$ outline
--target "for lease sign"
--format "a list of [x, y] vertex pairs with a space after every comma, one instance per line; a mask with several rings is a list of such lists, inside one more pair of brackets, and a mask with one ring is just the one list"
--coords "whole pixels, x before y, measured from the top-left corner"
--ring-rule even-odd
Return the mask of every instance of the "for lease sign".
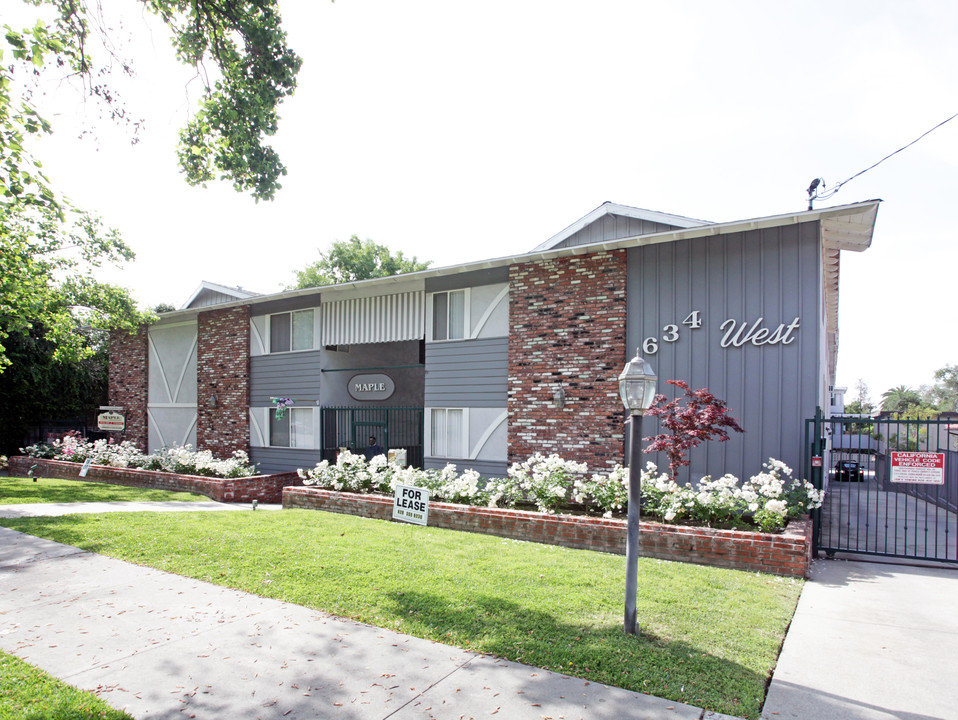
[[393, 519], [427, 526], [429, 501], [429, 492], [425, 489], [413, 486], [397, 485], [395, 491], [393, 513]]
[[891, 455], [891, 482], [897, 483], [930, 484], [940, 485], [944, 484], [944, 453], [916, 452], [903, 452], [893, 451]]

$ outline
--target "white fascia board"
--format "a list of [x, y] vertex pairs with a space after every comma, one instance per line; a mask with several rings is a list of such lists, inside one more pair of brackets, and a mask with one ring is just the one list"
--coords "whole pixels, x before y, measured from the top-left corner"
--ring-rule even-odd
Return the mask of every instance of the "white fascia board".
[[[325, 296], [340, 292], [349, 297], [356, 297], [358, 293], [371, 296], [408, 291], [404, 283], [423, 282], [427, 279], [486, 269], [493, 269], [515, 264], [674, 242], [680, 240], [809, 222], [831, 220], [845, 223], [842, 228], [857, 235], [856, 250], [863, 250], [869, 246], [880, 199], [861, 202], [822, 210], [805, 211], [723, 223], [707, 224], [688, 228], [564, 248], [533, 252], [423, 270], [412, 273], [327, 286], [287, 291], [269, 295], [258, 295], [252, 298], [217, 304], [216, 310], [321, 294]], [[164, 314], [163, 319], [185, 319], [209, 308], [193, 308]], [[855, 234], [856, 223], [859, 228]]]

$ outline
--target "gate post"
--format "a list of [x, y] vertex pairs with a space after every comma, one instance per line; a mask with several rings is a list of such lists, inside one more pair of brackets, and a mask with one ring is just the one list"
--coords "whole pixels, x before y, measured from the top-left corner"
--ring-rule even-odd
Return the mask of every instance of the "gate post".
[[[810, 422], [812, 426], [812, 434], [811, 443], [806, 445], [808, 454], [807, 466], [810, 470], [811, 482], [817, 490], [824, 490], [824, 446], [825, 442], [824, 417], [821, 407], [816, 407], [815, 419]], [[821, 532], [821, 507], [812, 511], [813, 531], [812, 555], [815, 559], [819, 552]], [[822, 457], [822, 464], [817, 467], [813, 465], [811, 458], [816, 456]], [[806, 425], [806, 433], [809, 425], [808, 421]]]

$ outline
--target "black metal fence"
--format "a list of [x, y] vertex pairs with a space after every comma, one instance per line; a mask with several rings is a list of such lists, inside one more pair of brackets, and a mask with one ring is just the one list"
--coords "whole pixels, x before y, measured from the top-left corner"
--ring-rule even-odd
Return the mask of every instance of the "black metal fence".
[[347, 448], [353, 452], [361, 453], [370, 436], [375, 436], [384, 450], [406, 449], [408, 465], [422, 468], [424, 453], [423, 428], [423, 408], [397, 407], [326, 407], [321, 409], [322, 458], [333, 463], [340, 449]]
[[839, 552], [953, 562], [958, 562], [958, 423], [948, 419], [909, 420], [892, 417], [848, 417], [824, 419], [820, 415], [806, 425], [807, 449], [806, 476], [826, 492], [824, 506], [814, 514], [816, 549], [831, 555]]

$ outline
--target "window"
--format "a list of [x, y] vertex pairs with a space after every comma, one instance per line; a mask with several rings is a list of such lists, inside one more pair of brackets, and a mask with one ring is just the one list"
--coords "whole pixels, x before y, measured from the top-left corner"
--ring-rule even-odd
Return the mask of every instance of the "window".
[[270, 353], [313, 349], [313, 309], [270, 315]]
[[465, 335], [465, 313], [466, 299], [464, 290], [439, 292], [433, 294], [433, 308], [432, 341], [462, 339]]
[[464, 457], [464, 411], [460, 409], [442, 409], [434, 408], [431, 412], [431, 455], [435, 457], [458, 458]]
[[277, 409], [270, 409], [269, 416], [269, 445], [273, 447], [311, 448], [315, 446], [313, 428], [313, 408], [293, 408], [287, 408], [282, 417], [277, 417]]

